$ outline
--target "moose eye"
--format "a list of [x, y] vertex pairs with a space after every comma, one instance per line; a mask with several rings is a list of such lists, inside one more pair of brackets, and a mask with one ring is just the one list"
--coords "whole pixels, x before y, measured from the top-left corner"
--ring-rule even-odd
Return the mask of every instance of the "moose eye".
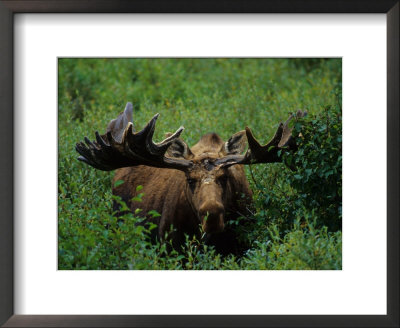
[[196, 180], [191, 178], [189, 178], [188, 177], [187, 182], [192, 192], [194, 192], [194, 191], [196, 184]]
[[218, 181], [222, 186], [226, 185], [227, 181], [227, 176], [221, 176], [218, 180]]

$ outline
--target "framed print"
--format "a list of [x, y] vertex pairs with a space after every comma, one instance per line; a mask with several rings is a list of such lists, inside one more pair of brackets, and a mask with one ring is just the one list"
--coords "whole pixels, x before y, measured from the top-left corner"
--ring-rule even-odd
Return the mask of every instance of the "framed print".
[[[398, 88], [398, 2], [318, 2], [218, 3], [186, 4], [180, 3], [94, 1], [86, 4], [66, 1], [1, 1], [1, 91], [2, 113], [1, 201], [3, 216], [1, 220], [1, 323], [5, 326], [264, 326], [268, 327], [325, 326], [398, 326], [398, 125], [399, 121]], [[231, 180], [236, 165], [283, 161], [289, 168], [303, 140], [310, 140], [315, 171], [307, 166], [282, 175], [283, 163], [268, 169], [253, 168], [246, 172], [248, 182]], [[117, 192], [131, 177], [117, 172], [111, 186], [110, 175], [95, 170], [121, 169], [126, 166], [154, 167], [165, 172], [153, 171], [127, 194]], [[202, 134], [212, 130], [219, 134], [206, 135], [219, 152], [208, 149], [204, 172], [193, 174]], [[241, 199], [229, 198], [232, 190], [247, 183], [254, 192], [252, 205], [239, 206], [247, 193], [240, 188]], [[148, 195], [172, 194], [178, 180], [184, 186], [158, 208]], [[168, 182], [170, 169], [183, 172], [166, 185], [145, 185], [154, 176]], [[157, 145], [146, 136], [146, 147], [138, 143], [143, 134], [162, 141], [164, 132], [176, 132]], [[145, 247], [141, 238], [147, 230], [159, 233]], [[173, 206], [173, 202], [190, 205], [195, 215], [179, 214], [186, 205]], [[251, 210], [258, 205], [255, 223], [242, 211]], [[184, 228], [194, 232], [187, 240], [179, 237]], [[299, 108], [298, 115], [284, 125], [278, 125]], [[240, 213], [232, 221], [224, 217], [233, 209]], [[308, 219], [314, 215], [325, 219], [323, 226]], [[125, 224], [140, 217], [145, 210], [147, 221]], [[240, 223], [243, 218], [252, 221], [250, 230]], [[117, 146], [129, 139], [129, 150]], [[314, 247], [308, 247], [309, 237], [314, 236]], [[249, 150], [243, 147], [242, 138], [249, 141]], [[341, 201], [343, 157], [343, 210]], [[344, 221], [335, 221], [340, 210]], [[240, 228], [224, 226], [233, 221]], [[267, 147], [259, 147], [269, 140], [277, 132]], [[341, 120], [343, 112], [343, 153]], [[290, 221], [294, 211], [299, 219]], [[178, 208], [170, 217], [164, 214]]]

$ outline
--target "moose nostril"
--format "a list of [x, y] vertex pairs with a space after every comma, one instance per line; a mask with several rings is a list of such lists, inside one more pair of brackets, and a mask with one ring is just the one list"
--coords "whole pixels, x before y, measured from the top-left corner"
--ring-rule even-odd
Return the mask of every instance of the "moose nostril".
[[223, 213], [219, 213], [221, 214], [214, 214], [206, 216], [203, 217], [202, 226], [204, 232], [209, 233], [217, 233], [223, 231], [225, 226], [224, 221], [224, 217]]
[[213, 215], [218, 216], [224, 212], [224, 207], [221, 203], [217, 202], [207, 202], [203, 204], [202, 204], [199, 209], [199, 214], [202, 216], [207, 216], [205, 215], [211, 216], [209, 215], [215, 216]]

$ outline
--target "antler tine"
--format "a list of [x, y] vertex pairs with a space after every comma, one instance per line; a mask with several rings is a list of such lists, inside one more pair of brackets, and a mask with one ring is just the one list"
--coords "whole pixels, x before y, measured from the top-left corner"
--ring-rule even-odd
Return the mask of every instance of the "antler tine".
[[294, 117], [300, 118], [306, 115], [308, 113], [299, 110], [296, 114], [290, 115], [288, 119], [284, 123], [280, 123], [278, 128], [274, 136], [266, 145], [262, 146], [260, 144], [255, 138], [251, 130], [246, 127], [246, 135], [248, 139], [249, 145], [249, 150], [251, 154], [250, 163], [259, 163], [280, 162], [281, 158], [278, 154], [278, 150], [285, 151], [292, 151], [297, 149], [296, 145], [292, 136], [292, 128], [289, 127], [289, 124]]
[[283, 133], [282, 138], [278, 146], [281, 147], [288, 147], [291, 149], [296, 150], [296, 146], [292, 137], [292, 130], [289, 126], [290, 121], [294, 118], [301, 118], [307, 115], [307, 111], [303, 111], [299, 110], [296, 113], [291, 115], [286, 121], [283, 126]]
[[127, 166], [128, 160], [116, 152], [115, 152], [111, 146], [106, 144], [104, 140], [96, 130], [96, 136], [97, 144], [92, 142], [85, 136], [85, 140], [88, 145], [86, 145], [82, 142], [77, 143], [75, 149], [81, 155], [77, 159], [97, 169], [106, 171], [113, 170], [116, 168], [126, 166]]
[[159, 150], [160, 154], [161, 152], [164, 156], [167, 151], [169, 147], [173, 142], [179, 138], [184, 129], [184, 127], [182, 126], [176, 130], [172, 135], [166, 138], [160, 142], [156, 144], [157, 148]]
[[181, 126], [172, 134], [163, 140], [162, 142], [158, 143], [158, 145], [167, 144], [168, 142], [168, 146], [174, 141], [179, 138], [185, 127]]
[[99, 146], [100, 145], [102, 147], [103, 147], [110, 146], [106, 144], [104, 140], [100, 135], [98, 131], [96, 131], [95, 134], [96, 140]]
[[76, 144], [76, 150], [81, 155], [78, 159], [83, 162], [101, 170], [111, 170], [123, 167], [141, 165], [146, 165], [155, 167], [174, 168], [183, 170], [192, 165], [191, 161], [180, 158], [170, 158], [165, 156], [167, 149], [180, 135], [185, 128], [181, 127], [172, 135], [158, 143], [152, 142], [156, 124], [159, 114], [154, 115], [152, 118], [141, 131], [135, 133], [133, 129], [133, 124], [127, 120], [131, 115], [132, 106], [127, 105], [125, 111], [119, 115], [117, 119], [111, 121], [108, 127], [105, 135], [101, 135], [96, 131], [96, 141], [91, 141], [85, 137], [86, 145], [81, 142]]
[[274, 136], [268, 143], [262, 146], [255, 137], [251, 129], [247, 126], [245, 129], [249, 148], [244, 155], [229, 155], [217, 160], [215, 164], [220, 164], [225, 166], [229, 166], [237, 164], [250, 164], [263, 163], [280, 162], [282, 157], [278, 156], [278, 150], [287, 151], [292, 151], [298, 149], [292, 137], [292, 130], [289, 126], [290, 121], [295, 117], [299, 118], [304, 116], [308, 113], [299, 110], [296, 114], [292, 114], [284, 123], [280, 123]]
[[137, 155], [141, 156], [141, 153], [146, 152], [150, 155], [156, 157], [163, 157], [165, 154], [168, 148], [180, 135], [183, 130], [183, 127], [180, 127], [174, 134], [158, 143], [153, 143], [153, 137], [157, 120], [159, 116], [158, 112], [139, 133], [132, 133], [132, 127], [129, 125], [124, 134], [123, 141], [124, 139], [124, 146], [127, 151], [131, 151], [136, 152], [131, 146], [136, 146]]
[[255, 163], [255, 161], [259, 161], [263, 162], [266, 161], [268, 162], [271, 158], [271, 150], [276, 149], [278, 145], [281, 140], [283, 133], [283, 125], [281, 122], [274, 136], [267, 144], [263, 146], [257, 141], [252, 132], [250, 128], [246, 127], [246, 135], [251, 153], [251, 157]]

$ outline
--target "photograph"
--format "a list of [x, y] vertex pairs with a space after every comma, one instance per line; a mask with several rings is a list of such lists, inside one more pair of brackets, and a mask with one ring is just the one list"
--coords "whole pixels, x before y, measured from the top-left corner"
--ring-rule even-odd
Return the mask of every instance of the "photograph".
[[342, 58], [58, 58], [58, 270], [342, 270], [342, 145], [341, 104]]

